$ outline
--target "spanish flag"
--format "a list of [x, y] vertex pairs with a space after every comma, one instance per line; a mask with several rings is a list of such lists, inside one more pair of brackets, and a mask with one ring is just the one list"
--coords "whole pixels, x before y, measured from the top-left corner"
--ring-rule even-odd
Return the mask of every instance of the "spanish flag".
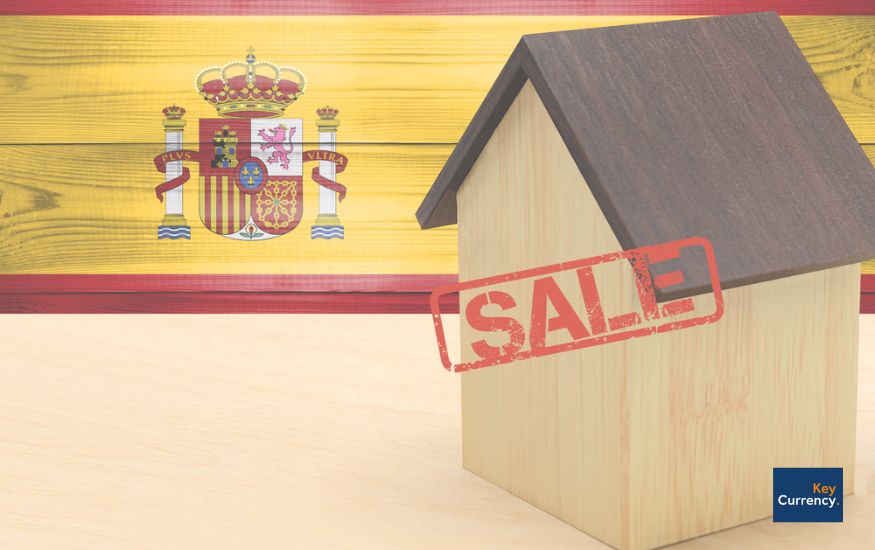
[[[8, 2], [0, 10], [3, 36], [0, 117], [4, 166], [0, 180], [0, 312], [425, 312], [432, 289], [457, 280], [456, 228], [420, 231], [414, 213], [514, 46], [523, 34], [755, 11], [777, 10], [866, 152], [875, 162], [875, 67], [872, 56], [875, 4], [866, 0], [739, 0], [725, 4], [702, 0], [517, 2], [508, 0], [325, 2], [120, 0]], [[875, 282], [864, 277], [864, 308], [875, 308]], [[863, 268], [875, 278], [875, 263]]]

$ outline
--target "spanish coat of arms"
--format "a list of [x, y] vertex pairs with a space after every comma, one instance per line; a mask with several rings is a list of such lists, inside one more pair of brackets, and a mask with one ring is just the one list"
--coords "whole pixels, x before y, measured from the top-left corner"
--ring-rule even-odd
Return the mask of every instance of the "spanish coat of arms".
[[248, 241], [272, 239], [287, 234], [296, 228], [302, 219], [304, 167], [305, 162], [317, 162], [311, 177], [319, 186], [319, 213], [311, 230], [311, 239], [344, 239], [344, 228], [337, 215], [336, 206], [346, 196], [346, 187], [334, 180], [346, 168], [347, 158], [335, 151], [338, 109], [328, 106], [316, 110], [319, 149], [304, 151], [304, 121], [299, 118], [283, 118], [284, 111], [305, 91], [306, 79], [297, 69], [257, 60], [251, 47], [245, 60], [205, 69], [197, 76], [196, 87], [202, 98], [215, 107], [220, 118], [200, 120], [198, 137], [200, 151], [185, 149], [183, 143], [185, 109], [175, 105], [164, 109], [165, 151], [153, 159], [157, 169], [165, 174], [165, 181], [155, 188], [157, 198], [165, 204], [165, 217], [158, 229], [158, 239], [191, 239], [191, 230], [183, 213], [182, 196], [183, 185], [191, 178], [184, 161], [197, 161], [199, 168], [199, 214], [203, 225], [213, 233], [232, 239]]

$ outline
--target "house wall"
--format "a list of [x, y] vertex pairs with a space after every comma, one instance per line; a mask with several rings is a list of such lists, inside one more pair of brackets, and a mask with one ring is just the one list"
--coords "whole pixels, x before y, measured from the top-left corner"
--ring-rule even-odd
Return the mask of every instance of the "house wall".
[[[607, 543], [620, 548], [646, 548], [674, 542], [771, 515], [771, 469], [776, 466], [844, 466], [846, 493], [853, 489], [859, 278], [858, 264], [725, 291], [725, 316], [716, 324], [462, 373], [463, 461], [466, 468]], [[527, 82], [458, 192], [460, 279], [465, 280], [615, 251], [621, 248], [532, 87]], [[626, 265], [595, 271], [603, 302], [626, 312], [637, 300], [632, 278], [623, 276]], [[463, 360], [472, 359], [467, 343], [483, 337], [462, 322]], [[525, 319], [529, 314], [528, 305], [521, 302], [514, 316]], [[524, 283], [514, 283], [505, 290], [518, 297]], [[571, 304], [582, 310], [581, 298], [569, 291]], [[710, 298], [697, 297], [697, 306]]]

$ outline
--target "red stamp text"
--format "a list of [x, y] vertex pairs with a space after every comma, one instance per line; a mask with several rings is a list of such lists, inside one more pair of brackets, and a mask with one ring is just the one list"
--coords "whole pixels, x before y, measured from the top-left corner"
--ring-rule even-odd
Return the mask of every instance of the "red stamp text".
[[[479, 279], [441, 287], [431, 294], [430, 304], [441, 360], [447, 371], [458, 372], [492, 366], [711, 323], [721, 319], [724, 307], [712, 244], [706, 238], [695, 237], [681, 240]], [[683, 271], [669, 271], [653, 277], [650, 266], [681, 257], [696, 248], [703, 249], [713, 291], [704, 297], [708, 300], [689, 297], [658, 304], [655, 289], [664, 289], [684, 283]], [[439, 307], [441, 296], [460, 293], [459, 309], [464, 331], [483, 334], [483, 338], [471, 340], [463, 352], [474, 359], [456, 363], [450, 360]], [[599, 287], [598, 280], [604, 285], [606, 270], [628, 277], [637, 294], [634, 305], [618, 298], [614, 304], [604, 297], [618, 293]], [[616, 286], [615, 278], [608, 280]]]

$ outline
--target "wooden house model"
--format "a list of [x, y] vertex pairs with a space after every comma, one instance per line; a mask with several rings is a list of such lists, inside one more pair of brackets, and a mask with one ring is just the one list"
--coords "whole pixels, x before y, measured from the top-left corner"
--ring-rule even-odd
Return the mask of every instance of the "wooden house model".
[[[458, 223], [460, 281], [696, 236], [712, 241], [726, 308], [722, 319], [713, 324], [461, 373], [464, 467], [602, 541], [622, 549], [654, 548], [772, 515], [772, 467], [843, 467], [845, 494], [854, 489], [856, 384], [861, 261], [875, 257], [875, 171], [777, 15], [762, 13], [523, 36], [416, 214], [423, 229]], [[703, 294], [707, 276], [695, 263], [680, 261], [685, 284], [659, 300]], [[599, 286], [622, 297], [633, 292], [629, 285], [606, 279]], [[462, 322], [462, 345], [478, 337]]]

